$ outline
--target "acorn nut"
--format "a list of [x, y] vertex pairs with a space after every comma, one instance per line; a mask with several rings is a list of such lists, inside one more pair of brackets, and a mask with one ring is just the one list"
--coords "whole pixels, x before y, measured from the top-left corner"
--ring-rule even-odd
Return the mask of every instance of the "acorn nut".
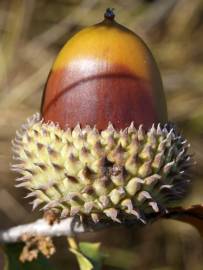
[[188, 170], [191, 164], [191, 158], [188, 152], [188, 143], [176, 130], [173, 126], [167, 124], [166, 104], [159, 72], [151, 52], [138, 36], [114, 20], [114, 14], [112, 10], [106, 10], [104, 21], [79, 32], [68, 41], [58, 55], [49, 75], [44, 92], [41, 109], [41, 115], [36, 114], [28, 120], [16, 134], [13, 144], [14, 158], [17, 162], [11, 168], [23, 176], [17, 179], [17, 186], [26, 188], [29, 192], [27, 197], [33, 198], [33, 208], [40, 206], [45, 212], [51, 209], [60, 214], [62, 219], [69, 216], [77, 216], [97, 222], [104, 219], [115, 222], [122, 222], [130, 220], [138, 220], [146, 224], [149, 214], [163, 212], [173, 203], [177, 201], [185, 195], [188, 185]]

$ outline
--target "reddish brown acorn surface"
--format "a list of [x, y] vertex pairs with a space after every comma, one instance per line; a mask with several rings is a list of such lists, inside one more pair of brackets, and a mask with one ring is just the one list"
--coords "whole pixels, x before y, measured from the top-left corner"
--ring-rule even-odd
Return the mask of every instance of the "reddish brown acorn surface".
[[110, 12], [105, 14], [105, 19], [100, 23], [84, 29], [72, 37], [64, 46], [56, 59], [48, 78], [43, 97], [41, 112], [45, 122], [52, 121], [59, 124], [62, 129], [67, 127], [74, 128], [79, 122], [82, 127], [86, 125], [95, 126], [100, 130], [105, 129], [110, 121], [116, 129], [122, 129], [128, 126], [133, 121], [136, 127], [143, 123], [145, 129], [151, 127], [152, 123], [167, 122], [166, 109], [166, 105], [160, 75], [154, 59], [151, 53], [145, 44], [138, 36], [128, 29], [117, 23], [114, 19], [114, 15]]

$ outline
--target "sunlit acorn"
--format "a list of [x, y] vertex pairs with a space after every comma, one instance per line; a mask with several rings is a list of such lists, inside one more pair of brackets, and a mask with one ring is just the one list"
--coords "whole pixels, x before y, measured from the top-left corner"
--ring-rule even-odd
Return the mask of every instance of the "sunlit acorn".
[[110, 121], [116, 129], [122, 129], [129, 126], [133, 120], [136, 126], [142, 125], [146, 128], [150, 128], [152, 124], [164, 123], [167, 121], [166, 104], [159, 71], [152, 55], [150, 51], [143, 41], [137, 35], [114, 20], [114, 15], [111, 10], [107, 10], [104, 21], [100, 23], [84, 29], [72, 37], [65, 45], [60, 52], [55, 61], [49, 76], [43, 96], [41, 112], [45, 121], [51, 121], [59, 123], [61, 128], [69, 127], [73, 129], [78, 122], [83, 128], [85, 125], [96, 126], [100, 131], [106, 128]]
[[124, 222], [130, 220], [137, 220], [146, 223], [150, 214], [163, 212], [173, 203], [177, 201], [185, 195], [189, 183], [188, 170], [191, 164], [191, 158], [188, 152], [188, 143], [175, 129], [172, 125], [167, 124], [166, 107], [160, 76], [157, 67], [149, 50], [140, 38], [132, 32], [115, 22], [112, 10], [107, 9], [103, 22], [83, 30], [70, 39], [59, 54], [50, 73], [43, 96], [41, 115], [36, 114], [28, 120], [16, 134], [13, 144], [14, 158], [18, 161], [11, 168], [23, 175], [18, 180], [17, 186], [26, 188], [30, 191], [26, 197], [34, 198], [32, 203], [34, 208], [40, 205], [45, 212], [51, 210], [55, 211], [63, 218], [70, 216], [77, 216], [91, 220], [95, 222], [106, 220], [117, 222]]

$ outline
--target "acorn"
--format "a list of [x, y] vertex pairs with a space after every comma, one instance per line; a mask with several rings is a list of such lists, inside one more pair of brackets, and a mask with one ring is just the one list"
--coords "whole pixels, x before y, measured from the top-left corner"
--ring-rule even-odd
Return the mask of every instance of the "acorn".
[[11, 167], [23, 176], [17, 179], [19, 187], [24, 187], [29, 190], [27, 197], [32, 199], [33, 208], [40, 206], [43, 211], [55, 211], [63, 218], [71, 216], [85, 218], [96, 223], [103, 220], [117, 222], [122, 222], [138, 220], [144, 223], [148, 221], [150, 215], [167, 211], [167, 207], [181, 199], [187, 191], [189, 182], [188, 173], [191, 163], [191, 157], [188, 153], [188, 143], [176, 130], [175, 126], [167, 124], [166, 104], [158, 69], [150, 51], [141, 39], [131, 31], [114, 21], [115, 15], [111, 9], [107, 9], [104, 21], [81, 31], [69, 40], [58, 55], [48, 78], [42, 99], [41, 114], [36, 114], [28, 120], [16, 134], [13, 144], [14, 158], [18, 162]]
[[77, 123], [80, 123], [81, 127], [88, 125], [95, 126], [100, 130], [106, 129], [110, 121], [116, 129], [123, 129], [129, 126], [133, 121], [136, 126], [142, 124], [146, 129], [150, 128], [152, 124], [165, 123], [167, 120], [166, 105], [160, 74], [155, 61], [150, 51], [143, 41], [137, 35], [114, 20], [114, 14], [112, 10], [107, 9], [104, 20], [100, 23], [84, 29], [72, 37], [64, 46], [57, 57], [48, 78], [42, 101], [41, 112], [45, 121], [52, 121], [59, 124], [61, 128], [74, 128]]

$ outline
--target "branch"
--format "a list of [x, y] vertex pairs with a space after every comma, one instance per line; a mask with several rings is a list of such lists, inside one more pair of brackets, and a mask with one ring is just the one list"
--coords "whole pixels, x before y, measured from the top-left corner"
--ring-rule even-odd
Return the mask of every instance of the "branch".
[[39, 219], [35, 222], [10, 228], [11, 229], [0, 231], [0, 243], [9, 243], [21, 241], [22, 234], [41, 235], [53, 237], [56, 236], [70, 236], [74, 234], [75, 233], [80, 233], [85, 232], [85, 229], [83, 225], [75, 226], [74, 227], [74, 231], [73, 233], [72, 226], [73, 218], [67, 218], [59, 222], [52, 225], [49, 225], [46, 220], [42, 219]]
[[[69, 217], [60, 221], [59, 223], [55, 223], [51, 225], [44, 219], [39, 219], [32, 223], [16, 226], [9, 229], [0, 231], [0, 243], [12, 243], [21, 241], [23, 235], [25, 234], [34, 235], [38, 235], [54, 237], [65, 236], [72, 236], [75, 234], [82, 233], [90, 231], [94, 231], [106, 228], [113, 226], [123, 226], [121, 225], [130, 226], [142, 226], [143, 224], [135, 219], [128, 221], [122, 223], [122, 224], [115, 222], [106, 220], [106, 221], [99, 222], [95, 224], [94, 222], [90, 222], [85, 224], [80, 223], [80, 224], [76, 223], [73, 217]], [[157, 220], [162, 217], [174, 218], [166, 215], [160, 214], [154, 214], [148, 215], [147, 220], [148, 220], [148, 224], [153, 222]]]

